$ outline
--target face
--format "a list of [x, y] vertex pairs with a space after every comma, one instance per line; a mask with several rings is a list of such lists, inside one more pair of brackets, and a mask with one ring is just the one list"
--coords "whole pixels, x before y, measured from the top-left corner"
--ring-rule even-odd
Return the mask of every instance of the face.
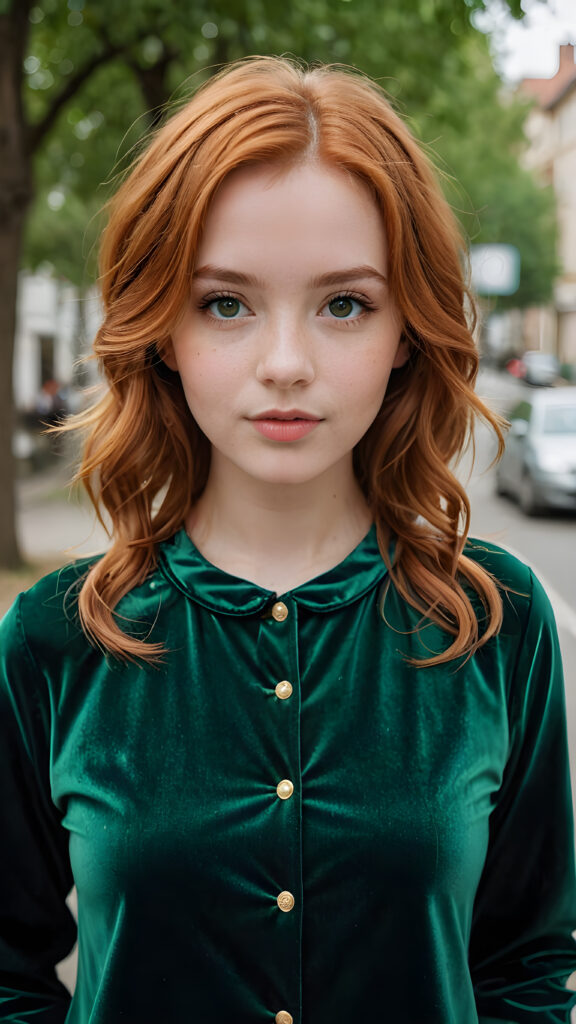
[[406, 355], [398, 317], [387, 283], [386, 241], [379, 212], [366, 186], [343, 172], [315, 164], [306, 164], [282, 171], [264, 166], [242, 168], [229, 176], [219, 190], [210, 209], [198, 254], [189, 301], [164, 357], [167, 364], [179, 372], [189, 407], [212, 447], [211, 472], [238, 472], [264, 484], [302, 484], [325, 475], [326, 482], [340, 474], [352, 474], [352, 450], [376, 417], [385, 394], [391, 369], [404, 363]]

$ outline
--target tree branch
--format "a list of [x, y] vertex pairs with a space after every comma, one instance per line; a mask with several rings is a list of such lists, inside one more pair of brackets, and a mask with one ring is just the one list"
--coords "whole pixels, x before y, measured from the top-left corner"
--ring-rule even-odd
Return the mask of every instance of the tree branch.
[[109, 46], [96, 55], [67, 80], [66, 84], [54, 98], [48, 110], [42, 119], [29, 127], [27, 136], [28, 150], [30, 154], [34, 154], [54, 124], [60, 112], [98, 68], [123, 52], [124, 47], [118, 46]]
[[54, 99], [47, 112], [41, 120], [28, 129], [28, 139], [29, 153], [34, 154], [52, 127], [58, 115], [63, 108], [97, 69], [121, 54], [128, 55], [131, 47], [141, 42], [149, 35], [149, 31], [143, 32], [122, 44], [113, 43], [105, 27], [101, 25], [98, 30], [98, 35], [103, 45], [101, 52], [96, 55], [67, 80], [66, 85]]
[[167, 72], [171, 64], [179, 55], [179, 51], [174, 48], [169, 48], [163, 43], [163, 53], [153, 65], [143, 67], [135, 58], [128, 56], [126, 62], [137, 80], [147, 111], [150, 129], [155, 129], [161, 120], [170, 95], [166, 85]]

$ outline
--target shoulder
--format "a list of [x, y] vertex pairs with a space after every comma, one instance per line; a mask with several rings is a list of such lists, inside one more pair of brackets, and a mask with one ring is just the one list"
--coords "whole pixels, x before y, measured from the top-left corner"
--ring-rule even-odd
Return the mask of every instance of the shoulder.
[[89, 563], [75, 564], [47, 575], [27, 591], [21, 593], [0, 622], [0, 737], [2, 743], [7, 744], [14, 729], [21, 734], [29, 755], [33, 757], [33, 749], [38, 742], [47, 742], [51, 712], [51, 678], [60, 676], [57, 666], [65, 656], [66, 649], [71, 647], [71, 635], [82, 636], [78, 623], [75, 627], [66, 606], [67, 596], [77, 585], [89, 567]]
[[464, 548], [464, 555], [491, 575], [499, 588], [504, 601], [504, 612], [510, 611], [522, 617], [538, 615], [553, 620], [553, 616], [550, 601], [540, 580], [530, 565], [509, 551], [491, 542], [469, 537]]
[[[28, 659], [35, 667], [52, 676], [56, 667], [78, 667], [95, 658], [99, 661], [106, 655], [91, 643], [83, 630], [78, 611], [78, 597], [89, 572], [102, 555], [77, 560], [43, 577], [29, 589], [22, 592], [0, 622], [0, 649], [24, 660]], [[165, 609], [178, 593], [164, 578], [157, 567], [145, 581], [129, 590], [116, 606], [115, 612], [122, 620], [122, 626], [128, 633], [132, 628], [137, 632], [142, 621], [149, 625], [158, 619], [160, 608]]]
[[79, 587], [94, 560], [81, 560], [47, 575], [28, 590], [21, 593], [0, 623], [0, 746], [9, 751], [16, 743], [30, 761], [36, 765], [47, 764], [54, 711], [59, 705], [60, 689], [63, 681], [74, 669], [83, 677], [83, 669], [90, 654], [90, 648], [81, 628], [76, 611], [76, 595]]
[[509, 588], [519, 592], [531, 592], [534, 575], [529, 565], [506, 549], [486, 540], [469, 537], [466, 542], [463, 553], [468, 558], [480, 566], [492, 576], [502, 587]]
[[491, 574], [498, 586], [502, 601], [503, 614], [502, 625], [497, 637], [487, 645], [489, 651], [496, 646], [500, 657], [505, 650], [514, 656], [517, 667], [533, 661], [536, 656], [542, 658], [550, 667], [554, 664], [559, 667], [561, 662], [555, 617], [551, 602], [541, 582], [529, 564], [501, 547], [486, 541], [470, 538], [465, 546], [464, 554]]
[[77, 613], [77, 596], [84, 580], [95, 560], [95, 558], [78, 560], [43, 577], [29, 589], [21, 593], [0, 623], [0, 646], [5, 658], [16, 658], [33, 662], [35, 652], [58, 652], [63, 656], [71, 644], [86, 642]]

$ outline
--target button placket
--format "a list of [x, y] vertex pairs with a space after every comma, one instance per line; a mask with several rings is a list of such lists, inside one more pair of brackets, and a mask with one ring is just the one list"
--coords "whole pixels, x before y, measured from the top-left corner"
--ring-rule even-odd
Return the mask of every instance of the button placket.
[[270, 1007], [278, 1024], [296, 1024], [301, 1018], [300, 1000], [302, 967], [301, 948], [302, 914], [300, 715], [300, 696], [297, 649], [298, 631], [298, 616], [296, 603], [288, 598], [283, 601], [275, 601], [264, 617], [258, 648], [262, 668], [269, 681], [271, 700], [269, 707], [271, 735], [275, 737], [275, 751], [271, 750], [271, 759], [275, 761], [279, 772], [276, 778], [267, 780], [272, 784], [271, 794], [276, 806], [274, 814], [278, 835], [278, 854], [276, 864], [271, 865], [271, 874], [279, 888], [270, 894], [274, 901], [277, 918], [271, 934], [271, 956], [275, 947], [274, 964], [270, 964], [278, 1001], [275, 1007]]

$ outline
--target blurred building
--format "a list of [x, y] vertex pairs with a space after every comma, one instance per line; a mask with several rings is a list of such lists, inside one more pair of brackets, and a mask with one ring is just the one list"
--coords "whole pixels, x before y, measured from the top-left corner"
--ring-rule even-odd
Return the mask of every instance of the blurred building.
[[45, 467], [55, 450], [61, 452], [60, 444], [45, 434], [45, 427], [55, 423], [68, 414], [79, 411], [85, 401], [83, 389], [98, 381], [95, 361], [88, 363], [82, 361], [101, 320], [98, 301], [95, 290], [84, 294], [67, 281], [56, 279], [48, 273], [30, 273], [22, 271], [19, 278], [13, 381], [16, 415], [13, 449], [22, 473]]
[[555, 352], [562, 362], [576, 364], [576, 70], [574, 45], [566, 44], [559, 47], [559, 65], [556, 74], [549, 78], [527, 78], [520, 84], [520, 93], [536, 101], [527, 119], [526, 132], [529, 143], [525, 158], [526, 165], [535, 171], [542, 181], [553, 185], [557, 198], [560, 238], [559, 257], [563, 271], [555, 286], [554, 302], [551, 307], [531, 310], [526, 317], [524, 327], [526, 348], [542, 349]]
[[97, 300], [94, 294], [81, 295], [75, 287], [67, 282], [58, 280], [48, 274], [22, 272], [19, 281], [19, 288], [14, 368], [14, 392], [16, 408], [22, 412], [34, 411], [44, 390], [57, 384], [61, 388], [73, 388], [85, 383], [90, 374], [78, 364], [87, 347], [87, 339], [92, 338], [100, 322]]

